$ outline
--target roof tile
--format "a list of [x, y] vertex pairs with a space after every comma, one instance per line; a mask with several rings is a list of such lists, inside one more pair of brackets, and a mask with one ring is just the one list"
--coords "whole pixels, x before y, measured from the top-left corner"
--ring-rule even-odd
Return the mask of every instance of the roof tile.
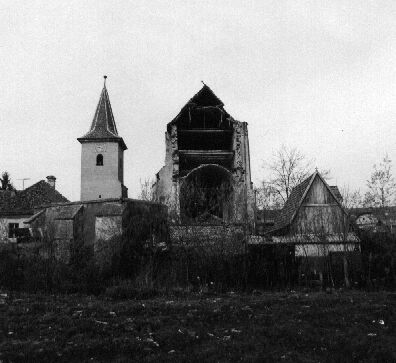
[[15, 193], [7, 193], [7, 196], [1, 192], [0, 197], [0, 214], [29, 214], [33, 213], [33, 209], [45, 204], [70, 202], [70, 201], [45, 181], [42, 180], [21, 191], [15, 191]]

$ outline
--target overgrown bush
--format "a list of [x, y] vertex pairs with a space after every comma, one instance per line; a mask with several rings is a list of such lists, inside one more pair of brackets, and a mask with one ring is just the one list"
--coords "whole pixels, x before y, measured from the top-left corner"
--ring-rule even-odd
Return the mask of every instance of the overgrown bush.
[[369, 287], [377, 287], [396, 288], [396, 235], [389, 233], [379, 233], [365, 232], [361, 234], [361, 242], [362, 256], [365, 279]]
[[57, 261], [53, 258], [45, 257], [35, 253], [25, 254], [15, 246], [11, 248], [0, 250], [0, 287], [15, 290], [22, 290], [32, 292], [44, 291], [51, 292], [63, 292], [67, 293], [71, 292], [98, 293], [104, 290], [104, 281], [92, 259], [86, 258], [73, 258], [69, 264]]
[[3, 247], [0, 251], [0, 286], [7, 289], [18, 289], [23, 282], [24, 275], [23, 274], [23, 270], [17, 255], [13, 249]]
[[[176, 291], [187, 292], [216, 293], [231, 290], [243, 290], [247, 288], [293, 288], [298, 285], [309, 286], [319, 278], [314, 275], [315, 266], [322, 271], [320, 287], [342, 286], [344, 275], [343, 255], [339, 256], [335, 253], [312, 262], [294, 255], [294, 249], [289, 246], [260, 246], [252, 247], [245, 253], [227, 253], [220, 251], [214, 251], [204, 246], [188, 247], [175, 246], [165, 250], [139, 243], [127, 243], [121, 252], [114, 257], [112, 268], [104, 273], [95, 263], [92, 247], [76, 243], [71, 250], [69, 264], [63, 263], [48, 255], [43, 256], [38, 253], [22, 253], [16, 245], [0, 249], [0, 287], [8, 289], [36, 292], [41, 291], [69, 293], [80, 293], [98, 294], [103, 292], [111, 298], [133, 298], [140, 299], [153, 297], [163, 294], [172, 294]], [[395, 236], [388, 234], [363, 234], [361, 237], [362, 259], [364, 263], [360, 264], [360, 255], [355, 253], [347, 256], [350, 279], [354, 286], [362, 286], [364, 281], [371, 287], [394, 289], [396, 284], [396, 245]]]

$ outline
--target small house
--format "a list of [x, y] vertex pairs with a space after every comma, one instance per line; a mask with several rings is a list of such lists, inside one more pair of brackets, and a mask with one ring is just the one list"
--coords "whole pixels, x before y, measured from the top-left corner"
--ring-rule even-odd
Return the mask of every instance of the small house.
[[24, 221], [34, 215], [34, 210], [41, 205], [53, 203], [64, 203], [69, 201], [64, 196], [55, 189], [55, 184], [56, 178], [53, 176], [48, 176], [46, 181], [42, 180], [23, 190], [9, 191], [11, 190], [4, 190], [0, 191], [0, 241], [5, 242], [16, 242], [25, 238], [29, 235], [29, 231]]
[[295, 252], [296, 256], [325, 256], [332, 252], [352, 251], [359, 250], [360, 246], [360, 241], [353, 229], [347, 212], [342, 205], [341, 195], [336, 187], [330, 187], [318, 171], [317, 171], [294, 188], [284, 206], [277, 216], [277, 219], [273, 228], [269, 233], [272, 237], [273, 243], [289, 244], [295, 246]]

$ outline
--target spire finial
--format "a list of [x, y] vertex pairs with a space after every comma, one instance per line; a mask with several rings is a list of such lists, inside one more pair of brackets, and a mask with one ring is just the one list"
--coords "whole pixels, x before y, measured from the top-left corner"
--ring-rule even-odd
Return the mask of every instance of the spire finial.
[[107, 75], [105, 75], [103, 76], [104, 80], [104, 87], [106, 87], [106, 83]]
[[318, 172], [318, 168], [316, 167], [315, 166], [315, 171]]

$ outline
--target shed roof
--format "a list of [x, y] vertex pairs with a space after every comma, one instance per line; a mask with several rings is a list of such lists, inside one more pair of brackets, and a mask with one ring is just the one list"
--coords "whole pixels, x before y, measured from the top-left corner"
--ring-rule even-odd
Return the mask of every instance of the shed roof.
[[56, 210], [55, 219], [74, 219], [77, 214], [83, 207], [82, 205], [76, 204], [71, 204], [69, 205], [64, 205], [57, 207], [56, 206]]

